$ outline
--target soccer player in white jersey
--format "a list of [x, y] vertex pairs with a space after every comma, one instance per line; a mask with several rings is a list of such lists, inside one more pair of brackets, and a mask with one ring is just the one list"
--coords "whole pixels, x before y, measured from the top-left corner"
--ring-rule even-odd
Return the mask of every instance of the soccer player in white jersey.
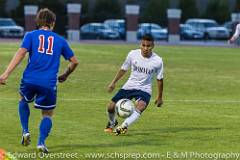
[[[151, 97], [152, 91], [152, 79], [154, 75], [156, 75], [158, 92], [155, 102], [158, 108], [162, 105], [163, 101], [162, 97], [163, 95], [163, 63], [162, 58], [152, 51], [154, 47], [154, 41], [152, 37], [148, 35], [144, 35], [141, 41], [140, 49], [133, 50], [129, 52], [124, 63], [108, 87], [108, 91], [111, 92], [113, 91], [115, 87], [117, 82], [122, 78], [131, 66], [131, 73], [129, 78], [123, 86], [116, 94], [112, 99], [107, 108], [109, 121], [104, 131], [107, 132], [113, 132], [117, 135], [126, 133], [128, 127], [140, 117], [142, 112], [145, 110], [149, 103]], [[114, 130], [118, 123], [115, 117], [115, 105], [117, 101], [124, 98], [131, 99], [135, 99], [136, 107], [134, 111], [130, 117], [126, 118], [124, 122]]]
[[230, 38], [228, 42], [231, 43], [235, 42], [239, 37], [240, 33], [240, 23], [238, 24], [237, 24], [235, 32], [231, 38]]

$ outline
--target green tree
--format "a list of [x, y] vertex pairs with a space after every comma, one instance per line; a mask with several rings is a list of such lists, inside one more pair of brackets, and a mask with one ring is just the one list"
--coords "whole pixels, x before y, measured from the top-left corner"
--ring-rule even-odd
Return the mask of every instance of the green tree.
[[181, 18], [182, 16], [181, 20], [182, 18], [182, 22], [184, 22], [189, 18], [195, 18], [199, 17], [198, 7], [197, 9], [196, 5], [196, 1], [194, 0], [180, 0], [179, 7], [182, 11]]
[[127, 2], [126, 0], [127, 4], [138, 4], [138, 0], [127, 0]]
[[234, 12], [240, 12], [240, 0], [236, 0], [235, 5]]
[[65, 29], [65, 27], [67, 23], [66, 21], [67, 19], [65, 6], [64, 4], [59, 2], [59, 0], [53, 0], [55, 1], [47, 0], [21, 0], [19, 6], [15, 9], [17, 10], [12, 11], [10, 17], [14, 17], [14, 18], [17, 22], [19, 24], [22, 26], [24, 26], [24, 6], [27, 5], [35, 5], [39, 7], [39, 9], [44, 8], [48, 8], [53, 11], [56, 15], [57, 19], [56, 20], [56, 25], [54, 29], [54, 31], [60, 34], [65, 34], [66, 27]]
[[5, 6], [6, 0], [0, 0], [0, 17], [5, 17], [6, 16], [5, 11]]
[[167, 10], [169, 6], [169, 0], [148, 0], [148, 1], [145, 8], [143, 8], [142, 14], [140, 16], [140, 22], [148, 22], [160, 24], [162, 26], [167, 26]]
[[204, 19], [205, 18], [215, 19], [217, 22], [222, 23], [228, 20], [229, 20], [230, 16], [230, 12], [228, 4], [228, 1], [224, 0], [210, 0], [207, 7], [206, 11], [204, 15]]
[[91, 15], [89, 13], [89, 1], [87, 0], [82, 0], [81, 3], [82, 6], [81, 11], [80, 25], [87, 23], [89, 23], [91, 18]]
[[93, 20], [96, 21], [101, 22], [105, 20], [105, 19], [114, 18], [121, 18], [121, 10], [119, 2], [115, 0], [97, 0], [93, 10], [94, 11], [93, 16]]
[[167, 9], [169, 5], [169, 2], [166, 0], [150, 0], [145, 4], [145, 8], [143, 5], [143, 8], [140, 14], [140, 22], [148, 22], [155, 23], [166, 26], [167, 24]]
[[67, 22], [67, 15], [66, 11], [65, 7], [66, 8], [64, 4], [60, 3], [59, 0], [53, 0], [55, 1], [49, 0], [41, 0], [40, 5], [39, 3], [39, 8], [48, 8], [53, 11], [56, 15], [56, 24], [54, 30], [56, 32], [59, 34], [60, 34], [64, 35], [66, 30]]
[[27, 5], [38, 5], [40, 2], [40, 0], [20, 0], [19, 6], [8, 15], [10, 17], [14, 18], [17, 23], [22, 26], [26, 25], [24, 23], [24, 6]]

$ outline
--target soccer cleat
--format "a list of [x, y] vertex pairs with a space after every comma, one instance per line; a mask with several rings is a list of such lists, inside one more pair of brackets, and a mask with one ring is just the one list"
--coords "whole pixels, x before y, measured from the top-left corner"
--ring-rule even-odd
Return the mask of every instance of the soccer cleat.
[[37, 148], [38, 152], [47, 153], [49, 153], [49, 151], [45, 145], [41, 144], [42, 145], [37, 145]]
[[[105, 127], [104, 132], [112, 133], [113, 132], [113, 128], [110, 123], [111, 122], [108, 122], [106, 128]], [[114, 127], [117, 126], [118, 122], [116, 119], [114, 126]]]
[[123, 127], [119, 126], [114, 130], [114, 134], [116, 135], [125, 134], [127, 131], [127, 127]]
[[31, 140], [30, 137], [30, 133], [23, 133], [22, 138], [21, 144], [24, 146], [26, 146], [30, 145]]

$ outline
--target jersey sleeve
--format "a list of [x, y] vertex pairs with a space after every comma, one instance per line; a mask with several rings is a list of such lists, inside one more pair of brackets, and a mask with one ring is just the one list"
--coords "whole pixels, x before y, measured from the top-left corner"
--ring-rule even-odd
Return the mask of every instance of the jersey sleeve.
[[122, 70], [128, 70], [131, 65], [131, 51], [126, 58], [124, 62], [121, 67]]
[[239, 23], [236, 27], [235, 33], [234, 33], [233, 37], [238, 38], [240, 33], [240, 25]]
[[67, 60], [74, 56], [74, 54], [72, 50], [68, 44], [64, 39], [63, 41], [63, 45], [62, 54], [65, 59], [66, 60]]
[[159, 80], [163, 79], [163, 74], [164, 70], [163, 66], [163, 62], [161, 61], [160, 65], [156, 70], [157, 79]]
[[30, 32], [27, 32], [24, 37], [22, 43], [20, 47], [23, 48], [27, 49], [28, 53], [31, 49], [32, 43], [32, 38]]

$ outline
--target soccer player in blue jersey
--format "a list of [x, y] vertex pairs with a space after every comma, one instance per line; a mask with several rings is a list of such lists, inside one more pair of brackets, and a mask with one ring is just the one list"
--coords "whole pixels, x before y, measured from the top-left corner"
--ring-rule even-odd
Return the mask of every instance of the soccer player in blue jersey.
[[[59, 83], [66, 81], [69, 75], [74, 71], [78, 64], [78, 61], [73, 52], [66, 41], [61, 37], [57, 34], [52, 31], [55, 25], [56, 17], [54, 13], [48, 9], [45, 8], [40, 10], [37, 14], [36, 19], [38, 30], [31, 31], [26, 33], [21, 45], [5, 71], [0, 77], [0, 84], [5, 84], [9, 76], [16, 67], [24, 58], [27, 52], [29, 53], [28, 63], [22, 77], [20, 88], [19, 92], [21, 97], [19, 103], [19, 112], [20, 120], [22, 128], [22, 145], [27, 146], [30, 144], [30, 134], [28, 126], [30, 111], [28, 104], [29, 103], [34, 101], [34, 107], [42, 110], [42, 119], [39, 128], [40, 132], [38, 141], [37, 148], [40, 152], [48, 153], [48, 150], [45, 144], [45, 141], [49, 134], [52, 127], [52, 118], [54, 109], [56, 106], [56, 101], [57, 89], [56, 84], [58, 79]], [[67, 68], [64, 73], [57, 77], [59, 69], [61, 55], [70, 62]]]

